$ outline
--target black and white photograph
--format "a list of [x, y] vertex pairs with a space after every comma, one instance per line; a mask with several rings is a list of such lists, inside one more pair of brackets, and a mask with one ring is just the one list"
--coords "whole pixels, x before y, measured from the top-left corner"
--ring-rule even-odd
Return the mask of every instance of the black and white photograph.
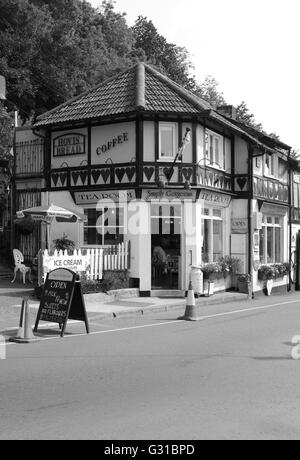
[[0, 0], [0, 440], [100, 440], [99, 453], [105, 457], [201, 456], [200, 440], [300, 440], [299, 384], [300, 376], [300, 110], [299, 21], [299, 0], [185, 0]]

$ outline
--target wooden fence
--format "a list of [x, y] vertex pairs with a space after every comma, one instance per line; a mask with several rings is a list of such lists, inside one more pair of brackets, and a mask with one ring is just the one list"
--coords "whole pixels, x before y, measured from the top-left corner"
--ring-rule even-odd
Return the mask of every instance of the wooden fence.
[[66, 268], [80, 274], [84, 274], [88, 280], [101, 280], [103, 277], [103, 273], [107, 271], [127, 271], [130, 267], [130, 241], [116, 246], [107, 246], [100, 248], [87, 248], [71, 251], [55, 251], [51, 253], [47, 251], [40, 251], [38, 258], [38, 274], [39, 284], [41, 284], [47, 273], [58, 268]]

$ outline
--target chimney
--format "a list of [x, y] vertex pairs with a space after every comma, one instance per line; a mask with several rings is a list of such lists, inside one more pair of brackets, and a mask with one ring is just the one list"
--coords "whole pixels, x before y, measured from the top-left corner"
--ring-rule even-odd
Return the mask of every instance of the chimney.
[[225, 105], [217, 108], [217, 111], [224, 116], [231, 119], [236, 120], [237, 118], [237, 110], [234, 106], [230, 105]]
[[6, 100], [6, 81], [4, 76], [0, 75], [0, 102], [2, 99], [2, 101]]

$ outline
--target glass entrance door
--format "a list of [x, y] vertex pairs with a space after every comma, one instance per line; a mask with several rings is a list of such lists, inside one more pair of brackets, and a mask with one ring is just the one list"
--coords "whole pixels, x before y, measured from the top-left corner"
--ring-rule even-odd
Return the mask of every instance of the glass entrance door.
[[151, 227], [152, 237], [151, 241], [152, 261], [152, 290], [178, 290], [180, 281], [181, 249], [181, 224], [182, 220], [181, 213], [181, 205], [159, 204], [151, 204]]

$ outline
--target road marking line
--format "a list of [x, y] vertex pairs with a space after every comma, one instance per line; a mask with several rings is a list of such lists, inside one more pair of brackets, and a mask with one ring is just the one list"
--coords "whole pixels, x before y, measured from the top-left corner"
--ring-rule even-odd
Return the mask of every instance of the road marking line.
[[[64, 339], [79, 337], [86, 337], [90, 336], [106, 334], [116, 332], [123, 332], [133, 330], [143, 329], [169, 325], [173, 324], [174, 325], [181, 323], [185, 323], [185, 320], [174, 320], [167, 322], [161, 323], [157, 323], [145, 325], [122, 328], [113, 329], [109, 330], [92, 332], [89, 334], [84, 333], [68, 335], [64, 336]], [[264, 310], [294, 304], [300, 302], [298, 298], [297, 300], [275, 304], [257, 307], [253, 307], [245, 309], [234, 310], [234, 311], [220, 313], [212, 315], [202, 316], [200, 319], [202, 320], [226, 316], [254, 311]], [[61, 337], [45, 337], [45, 338], [36, 336], [41, 341], [57, 340]], [[12, 343], [7, 343], [7, 345], [16, 345], [18, 344]]]

